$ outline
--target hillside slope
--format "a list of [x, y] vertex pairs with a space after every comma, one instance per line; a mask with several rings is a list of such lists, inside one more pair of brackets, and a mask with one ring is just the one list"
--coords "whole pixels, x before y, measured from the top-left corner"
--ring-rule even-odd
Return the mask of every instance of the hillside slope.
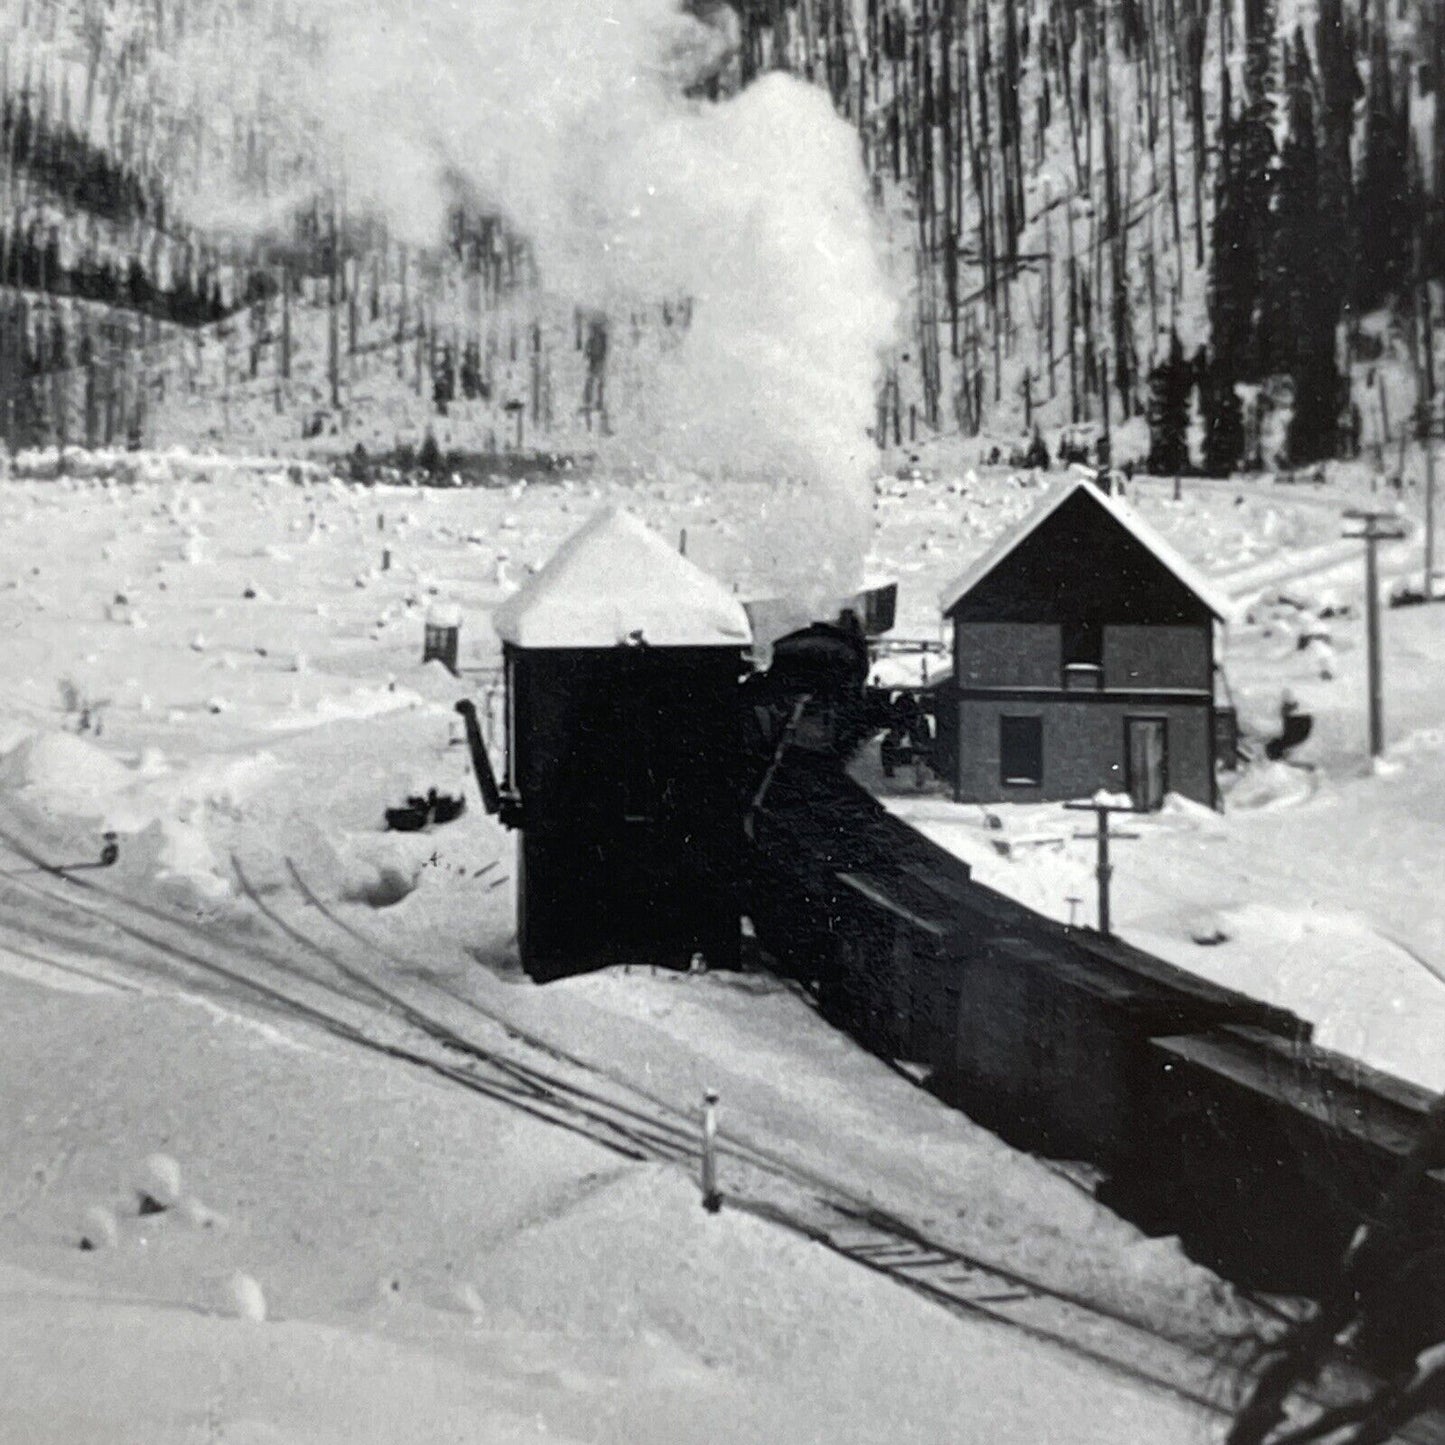
[[[1079, 423], [1096, 430], [1142, 417], [1151, 375], [1177, 331], [1186, 356], [1208, 346], [1225, 385], [1243, 395], [1240, 454], [1258, 454], [1272, 408], [1288, 408], [1292, 385], [1327, 387], [1319, 416], [1295, 450], [1331, 450], [1345, 402], [1330, 386], [1300, 375], [1323, 335], [1338, 334], [1341, 368], [1355, 382], [1356, 430], [1401, 433], [1418, 392], [1419, 329], [1410, 325], [1416, 250], [1423, 273], [1445, 276], [1440, 206], [1445, 112], [1434, 99], [1445, 33], [1438, 8], [1424, 2], [1343, 9], [1336, 0], [1133, 0], [1116, 8], [1064, 0], [788, 0], [694, 5], [689, 29], [665, 0], [638, 0], [612, 48], [598, 45], [584, 72], [568, 60], [603, 32], [569, 6], [542, 28], [501, 9], [478, 31], [449, 29], [427, 6], [408, 15], [383, 59], [356, 46], [344, 4], [274, 2], [233, 12], [201, 2], [41, 0], [11, 22], [0, 83], [12, 104], [1, 151], [11, 242], [0, 286], [22, 280], [22, 242], [61, 257], [48, 291], [75, 291], [79, 266], [136, 268], [190, 337], [101, 360], [153, 400], [138, 428], [153, 442], [235, 439], [285, 450], [331, 434], [350, 445], [419, 444], [429, 426], [458, 446], [589, 446], [594, 433], [647, 436], [670, 357], [694, 321], [722, 312], [740, 295], [738, 276], [713, 295], [677, 295], [657, 286], [657, 269], [640, 253], [603, 272], [572, 266], [573, 230], [626, 222], [607, 187], [616, 167], [636, 167], [628, 74], [645, 63], [663, 94], [660, 115], [713, 110], [769, 69], [782, 69], [824, 90], [856, 133], [898, 305], [895, 339], [864, 420], [884, 442], [957, 431], [1007, 438]], [[6, 393], [45, 392], [40, 429], [79, 435], [78, 343], [2, 358]], [[1305, 132], [1322, 168], [1305, 200], [1304, 232], [1350, 213], [1319, 256], [1295, 240], [1297, 155], [1290, 147]], [[415, 124], [364, 110], [338, 77], [349, 66], [416, 103]], [[594, 155], [562, 169], [554, 150], [616, 111], [615, 134], [596, 135]], [[655, 214], [659, 252], [684, 253], [699, 237]], [[676, 173], [689, 190], [734, 184], [716, 155], [696, 174]], [[818, 260], [801, 235], [789, 241], [799, 278]], [[66, 367], [76, 379], [64, 397], [37, 376]], [[746, 231], [730, 239], [735, 265], [750, 264]], [[1254, 259], [1221, 273], [1215, 257], [1250, 250]], [[1384, 302], [1401, 323], [1361, 325]], [[1374, 390], [1376, 360], [1394, 391], [1383, 404]]]

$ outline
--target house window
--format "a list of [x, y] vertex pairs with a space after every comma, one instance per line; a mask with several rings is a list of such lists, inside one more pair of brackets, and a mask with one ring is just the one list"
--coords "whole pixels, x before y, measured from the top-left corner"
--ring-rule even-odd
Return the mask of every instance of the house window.
[[1096, 618], [1079, 618], [1065, 623], [1062, 628], [1063, 687], [1067, 691], [1101, 691], [1103, 683], [1103, 628]]
[[1036, 786], [1042, 783], [1043, 764], [1042, 753], [1042, 719], [1037, 716], [1002, 716], [1000, 720], [1000, 754], [1002, 783], [1006, 786]]

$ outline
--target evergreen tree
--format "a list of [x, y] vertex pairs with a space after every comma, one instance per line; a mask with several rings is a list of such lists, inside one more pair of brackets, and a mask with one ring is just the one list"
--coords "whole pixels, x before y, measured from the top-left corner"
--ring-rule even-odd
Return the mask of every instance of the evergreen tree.
[[1321, 257], [1327, 279], [1326, 284], [1344, 307], [1352, 295], [1354, 212], [1352, 145], [1356, 102], [1365, 94], [1355, 60], [1356, 36], [1346, 21], [1342, 0], [1320, 0], [1316, 36], [1319, 76], [1319, 213]]
[[1240, 375], [1253, 379], [1270, 372], [1275, 361], [1269, 309], [1265, 304], [1268, 265], [1274, 250], [1272, 206], [1277, 155], [1275, 136], [1275, 16], [1273, 0], [1245, 0], [1244, 100], [1236, 131], [1236, 199], [1242, 251], [1240, 265], [1251, 307], [1251, 328]]
[[1408, 157], [1411, 149], [1408, 113], [1408, 85], [1402, 86], [1402, 99], [1397, 106], [1390, 68], [1386, 26], [1377, 20], [1374, 28], [1363, 157], [1357, 199], [1358, 230], [1356, 238], [1356, 303], [1363, 312], [1379, 307], [1410, 282], [1413, 260], [1412, 252], [1414, 203]]
[[1034, 427], [1030, 444], [1024, 455], [1023, 466], [1036, 470], [1048, 470], [1051, 466], [1049, 451], [1037, 424]]
[[1153, 475], [1173, 476], [1190, 470], [1188, 442], [1189, 406], [1193, 382], [1177, 331], [1173, 331], [1167, 356], [1157, 364], [1150, 375], [1148, 417], [1150, 436], [1149, 470]]
[[439, 414], [445, 415], [448, 407], [456, 395], [456, 372], [451, 346], [445, 343], [441, 349], [438, 363], [433, 374], [433, 400]]
[[417, 456], [417, 465], [431, 477], [436, 477], [444, 468], [444, 459], [433, 432], [428, 428]]
[[460, 378], [463, 396], [470, 401], [485, 397], [486, 391], [481, 368], [480, 342], [470, 341], [465, 343]]
[[128, 262], [126, 285], [127, 298], [131, 306], [141, 310], [149, 310], [153, 304], [155, 296], [155, 290], [138, 257], [132, 256]]
[[1243, 411], [1230, 370], [1216, 358], [1212, 358], [1203, 369], [1199, 382], [1201, 411], [1204, 421], [1203, 471], [1208, 475], [1219, 477], [1231, 475], [1239, 465], [1245, 446]]
[[1288, 431], [1288, 454], [1294, 464], [1317, 460], [1335, 453], [1342, 384], [1336, 358], [1336, 341], [1342, 301], [1341, 289], [1332, 283], [1334, 266], [1328, 250], [1331, 240], [1322, 207], [1321, 170], [1314, 110], [1315, 83], [1302, 34], [1297, 31], [1287, 68], [1289, 95], [1288, 133], [1281, 154], [1277, 188], [1276, 231], [1271, 300], [1277, 364], [1293, 378], [1294, 408]]
[[1212, 364], [1228, 369], [1232, 376], [1244, 374], [1251, 356], [1258, 267], [1252, 244], [1252, 232], [1247, 222], [1236, 156], [1238, 147], [1231, 142], [1237, 130], [1234, 122], [1227, 119], [1221, 122], [1224, 138], [1216, 183], [1216, 201], [1212, 220], [1208, 302]]

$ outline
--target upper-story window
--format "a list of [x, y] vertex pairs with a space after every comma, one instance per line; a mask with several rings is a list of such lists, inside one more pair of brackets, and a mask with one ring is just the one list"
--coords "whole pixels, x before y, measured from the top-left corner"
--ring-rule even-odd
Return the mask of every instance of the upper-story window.
[[1064, 623], [1062, 629], [1062, 660], [1063, 688], [1068, 691], [1100, 691], [1103, 686], [1103, 628], [1097, 618], [1079, 618]]

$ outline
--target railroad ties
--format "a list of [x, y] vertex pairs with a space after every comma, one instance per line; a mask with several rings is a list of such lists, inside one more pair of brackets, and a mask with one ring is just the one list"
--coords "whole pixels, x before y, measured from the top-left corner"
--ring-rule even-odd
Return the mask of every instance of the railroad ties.
[[1067, 1350], [1133, 1382], [1170, 1394], [1215, 1415], [1230, 1415], [1236, 1402], [1240, 1376], [1218, 1357], [1165, 1337], [1124, 1316], [1092, 1305], [1082, 1299], [925, 1239], [911, 1236], [894, 1221], [844, 1218], [819, 1241], [842, 1257], [887, 1277], [956, 1314], [990, 1320], [1055, 1346], [1065, 1342]]

